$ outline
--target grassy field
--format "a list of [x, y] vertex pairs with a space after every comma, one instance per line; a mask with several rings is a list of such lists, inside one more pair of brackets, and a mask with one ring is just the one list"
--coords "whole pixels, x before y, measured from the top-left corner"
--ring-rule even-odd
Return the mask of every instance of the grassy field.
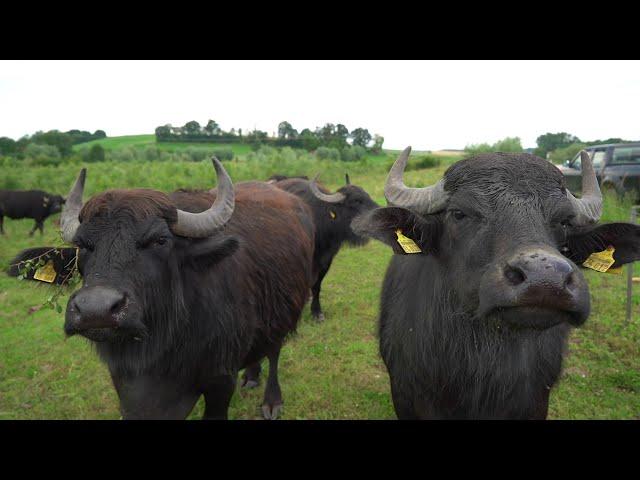
[[237, 144], [206, 143], [192, 142], [165, 142], [157, 143], [155, 135], [152, 134], [148, 135], [134, 135], [111, 137], [74, 145], [73, 150], [78, 150], [90, 147], [95, 144], [99, 144], [106, 150], [111, 150], [120, 149], [125, 147], [138, 148], [142, 148], [150, 146], [156, 146], [162, 150], [170, 152], [174, 152], [191, 148], [203, 150], [209, 150], [217, 148], [231, 148], [235, 155], [243, 155], [251, 151], [250, 145], [237, 143]]
[[[297, 335], [293, 336], [282, 351], [280, 377], [285, 404], [283, 419], [395, 419], [386, 371], [378, 353], [376, 326], [380, 285], [392, 252], [378, 242], [371, 242], [361, 249], [344, 248], [337, 256], [323, 284], [323, 303], [327, 319], [324, 324], [314, 324], [306, 307]], [[62, 328], [64, 315], [41, 306], [54, 290], [46, 284], [20, 281], [0, 273], [0, 419], [119, 419], [118, 404], [106, 367], [100, 363], [87, 341], [79, 337], [65, 339]], [[584, 327], [573, 331], [562, 379], [551, 395], [550, 419], [640, 419], [640, 358], [638, 351], [640, 332], [640, 285], [633, 297], [634, 317], [630, 325], [624, 325], [626, 275], [611, 275], [585, 271], [591, 286], [592, 314]], [[157, 163], [116, 164], [109, 162], [88, 165], [87, 195], [111, 187], [149, 187], [167, 191], [184, 186], [205, 188], [212, 184], [214, 176], [209, 162], [175, 164]], [[365, 187], [379, 203], [384, 203], [383, 186], [387, 171], [386, 161], [351, 163], [302, 161], [298, 164], [276, 159], [267, 163], [238, 161], [226, 164], [234, 181], [264, 178], [273, 173], [312, 174], [322, 170], [322, 178], [331, 189], [342, 186], [345, 170], [349, 171], [352, 181]], [[27, 237], [32, 220], [5, 220], [6, 237], [0, 237], [0, 264], [5, 265], [19, 250], [33, 246], [61, 244], [53, 222], [56, 216], [46, 221], [44, 236]], [[67, 191], [79, 168], [79, 164], [57, 167], [35, 167], [26, 173], [17, 168], [2, 171], [23, 188], [44, 188], [62, 193]], [[231, 403], [230, 417], [234, 419], [259, 419], [263, 387], [249, 392], [236, 392]], [[406, 172], [406, 183], [412, 186], [423, 186], [438, 179], [454, 158], [444, 157], [440, 167]], [[628, 209], [609, 200], [605, 210], [604, 220], [627, 220]], [[202, 400], [189, 418], [199, 418], [203, 411]]]

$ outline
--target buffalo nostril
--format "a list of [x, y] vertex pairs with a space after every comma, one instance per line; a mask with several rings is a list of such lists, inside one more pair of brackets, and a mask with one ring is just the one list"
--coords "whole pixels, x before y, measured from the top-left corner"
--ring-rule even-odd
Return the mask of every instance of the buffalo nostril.
[[574, 283], [574, 272], [571, 272], [567, 277], [567, 278], [565, 282], [565, 287], [571, 287]]
[[510, 266], [507, 266], [504, 271], [504, 275], [511, 284], [515, 286], [521, 284], [526, 280], [526, 276], [523, 271], [519, 268]]
[[121, 298], [116, 300], [113, 304], [110, 309], [110, 313], [113, 314], [117, 314], [124, 306], [126, 302], [126, 298], [127, 297], [123, 296]]

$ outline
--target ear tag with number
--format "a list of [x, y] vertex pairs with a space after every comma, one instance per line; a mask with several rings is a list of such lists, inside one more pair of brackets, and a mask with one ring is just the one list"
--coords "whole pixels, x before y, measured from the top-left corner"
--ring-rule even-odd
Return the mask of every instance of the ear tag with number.
[[582, 265], [586, 267], [597, 271], [603, 273], [607, 272], [611, 266], [615, 263], [613, 256], [615, 249], [613, 246], [608, 246], [604, 251], [592, 253], [583, 263]]
[[57, 275], [54, 266], [53, 261], [49, 260], [45, 265], [41, 267], [35, 272], [33, 277], [34, 279], [49, 283], [53, 283]]
[[395, 233], [396, 233], [397, 237], [397, 241], [405, 253], [411, 254], [416, 253], [421, 253], [422, 251], [415, 242], [411, 239], [403, 235], [400, 229], [397, 229]]
[[330, 210], [329, 212], [332, 219], [335, 219], [336, 217], [336, 216], [335, 212], [334, 212]]

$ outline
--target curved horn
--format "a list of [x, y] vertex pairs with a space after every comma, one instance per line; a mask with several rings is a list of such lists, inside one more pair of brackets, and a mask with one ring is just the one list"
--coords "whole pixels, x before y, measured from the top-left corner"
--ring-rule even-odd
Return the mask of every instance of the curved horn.
[[196, 238], [200, 238], [207, 237], [213, 234], [223, 227], [229, 220], [233, 214], [235, 203], [234, 186], [228, 174], [218, 159], [214, 156], [212, 159], [213, 165], [216, 171], [218, 180], [218, 190], [216, 198], [213, 204], [208, 210], [198, 213], [192, 213], [177, 209], [178, 219], [176, 223], [172, 226], [172, 231], [180, 236]]
[[576, 199], [567, 188], [566, 193], [567, 197], [572, 204], [576, 213], [574, 225], [584, 225], [597, 223], [602, 213], [603, 202], [595, 171], [589, 154], [584, 149], [580, 153], [581, 157], [582, 173], [582, 195], [580, 199]]
[[349, 175], [348, 173], [345, 173], [345, 181], [346, 185], [350, 185], [351, 184], [350, 180]]
[[325, 202], [332, 203], [339, 203], [345, 200], [345, 195], [339, 192], [331, 194], [326, 194], [321, 192], [317, 184], [317, 181], [320, 175], [321, 174], [317, 174], [314, 179], [310, 183], [310, 187], [313, 194], [319, 199]]
[[421, 213], [433, 213], [443, 209], [449, 197], [448, 193], [444, 189], [444, 182], [442, 179], [432, 186], [421, 188], [410, 188], [405, 185], [402, 178], [411, 151], [411, 147], [407, 147], [400, 155], [390, 170], [387, 179], [384, 189], [385, 197], [390, 205], [398, 206], [415, 210]]
[[62, 209], [60, 221], [60, 227], [63, 240], [68, 243], [71, 243], [74, 236], [80, 223], [78, 217], [83, 205], [82, 199], [86, 175], [86, 168], [82, 168], [77, 178], [75, 183], [70, 192]]

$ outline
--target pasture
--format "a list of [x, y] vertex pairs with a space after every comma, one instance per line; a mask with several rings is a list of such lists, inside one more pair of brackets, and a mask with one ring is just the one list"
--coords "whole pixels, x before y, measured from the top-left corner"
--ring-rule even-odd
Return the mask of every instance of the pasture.
[[[378, 242], [371, 241], [363, 248], [342, 248], [324, 282], [322, 296], [326, 319], [322, 325], [312, 321], [307, 306], [296, 334], [289, 339], [280, 356], [280, 379], [284, 401], [283, 419], [395, 419], [386, 371], [378, 352], [376, 329], [380, 285], [392, 251]], [[106, 367], [99, 362], [88, 341], [80, 337], [65, 338], [62, 328], [64, 314], [42, 306], [57, 288], [43, 283], [21, 281], [0, 273], [0, 419], [119, 419], [118, 402]], [[552, 391], [549, 419], [640, 419], [640, 285], [635, 288], [632, 323], [625, 325], [626, 276], [585, 271], [592, 295], [592, 315], [583, 327], [572, 332], [564, 372], [558, 386]], [[352, 182], [365, 188], [378, 203], [384, 204], [383, 187], [390, 160], [386, 156], [370, 157], [358, 162], [319, 161], [308, 155], [276, 155], [266, 158], [234, 150], [239, 159], [224, 164], [234, 182], [266, 178], [275, 173], [294, 175], [322, 173], [321, 180], [332, 190], [344, 184], [344, 173], [349, 172]], [[198, 162], [102, 162], [88, 165], [85, 197], [108, 188], [144, 187], [167, 191], [179, 188], [210, 188], [215, 180], [209, 160]], [[13, 165], [3, 166], [0, 176], [0, 188], [39, 188], [65, 195], [82, 165], [78, 164], [24, 168]], [[6, 235], [0, 238], [0, 263], [4, 269], [17, 252], [27, 247], [63, 244], [53, 222], [59, 218], [58, 214], [45, 221], [45, 233], [27, 237], [33, 220], [5, 220]], [[265, 378], [258, 390], [235, 392], [229, 413], [231, 419], [258, 419]], [[456, 157], [443, 157], [439, 167], [405, 172], [407, 186], [424, 186], [437, 180]], [[629, 208], [608, 197], [602, 221], [627, 221]], [[100, 139], [108, 149], [139, 142], [142, 147], [150, 136], [136, 136], [134, 140]], [[199, 418], [203, 411], [202, 399], [189, 418]], [[59, 300], [63, 308], [70, 292], [66, 291]]]

